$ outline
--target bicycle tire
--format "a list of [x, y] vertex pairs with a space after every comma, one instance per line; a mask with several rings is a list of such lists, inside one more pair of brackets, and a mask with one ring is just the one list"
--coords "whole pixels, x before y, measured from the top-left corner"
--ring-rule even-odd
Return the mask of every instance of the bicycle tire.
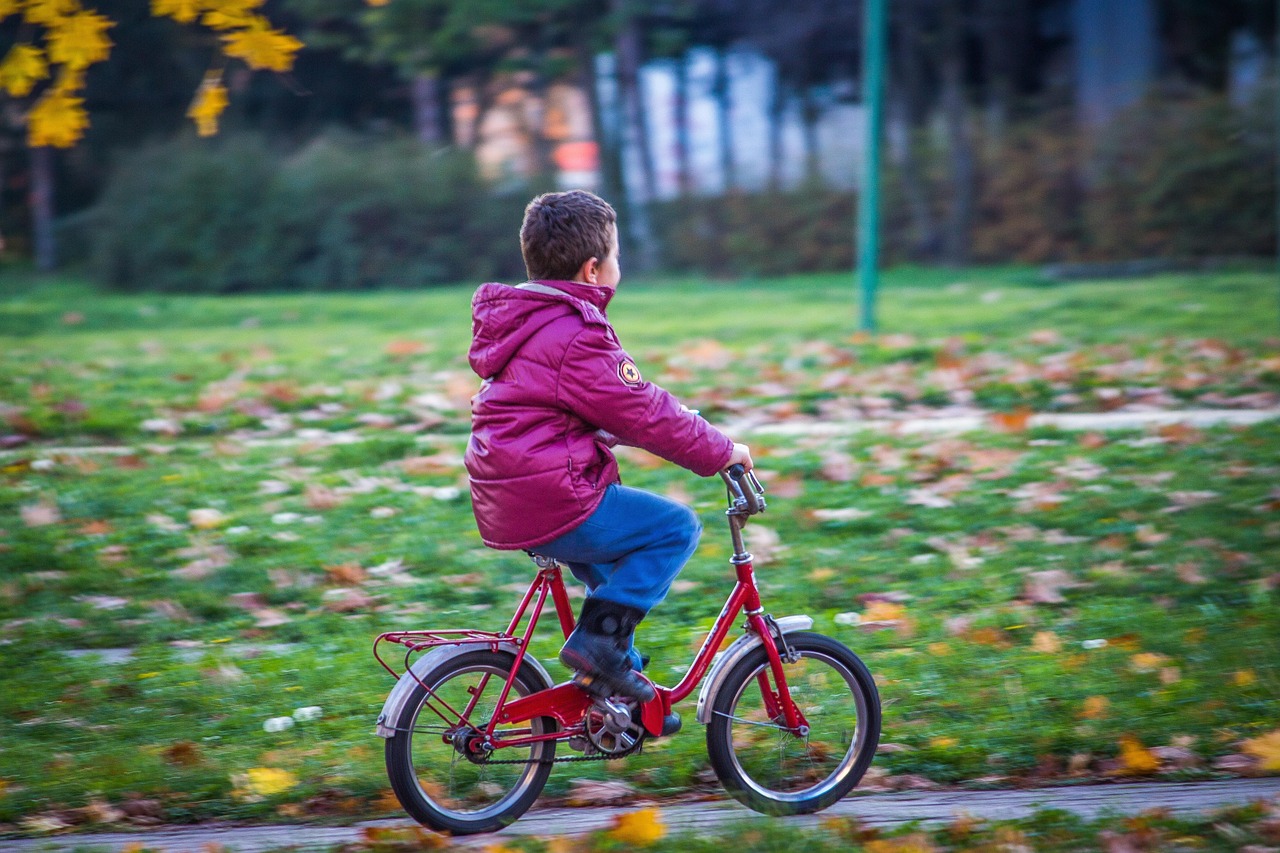
[[[385, 742], [385, 762], [391, 786], [400, 803], [415, 820], [437, 831], [460, 835], [495, 831], [515, 821], [531, 806], [541, 792], [551, 772], [556, 742], [546, 741], [522, 747], [510, 747], [496, 751], [493, 756], [504, 760], [521, 759], [528, 763], [500, 764], [470, 761], [445, 738], [459, 728], [456, 718], [440, 706], [441, 700], [460, 712], [469, 701], [467, 687], [480, 687], [471, 720], [476, 729], [487, 724], [515, 658], [508, 653], [479, 650], [450, 659], [424, 673], [420, 681], [432, 688], [431, 694], [420, 684], [415, 688], [395, 724], [398, 732]], [[527, 695], [553, 686], [526, 660], [515, 677], [510, 698]], [[536, 735], [556, 730], [554, 719], [540, 716], [525, 725]], [[452, 725], [437, 713], [437, 709], [452, 720]]]
[[756, 811], [773, 815], [808, 814], [831, 806], [855, 787], [871, 764], [880, 735], [881, 713], [878, 692], [870, 672], [852, 651], [834, 639], [807, 631], [786, 634], [789, 645], [800, 657], [795, 663], [783, 664], [792, 697], [807, 719], [811, 730], [805, 737], [789, 734], [779, 719], [769, 719], [756, 678], [763, 674], [772, 682], [767, 652], [762, 646], [753, 650], [729, 672], [712, 702], [706, 737], [710, 763], [729, 795]]

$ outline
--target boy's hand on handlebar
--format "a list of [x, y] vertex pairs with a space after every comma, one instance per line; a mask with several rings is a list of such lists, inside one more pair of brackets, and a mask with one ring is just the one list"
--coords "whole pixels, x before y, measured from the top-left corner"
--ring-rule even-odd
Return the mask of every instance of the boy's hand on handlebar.
[[747, 471], [753, 470], [753, 464], [748, 446], [744, 444], [734, 443], [732, 453], [728, 461], [725, 466], [726, 469], [735, 464], [742, 464]]

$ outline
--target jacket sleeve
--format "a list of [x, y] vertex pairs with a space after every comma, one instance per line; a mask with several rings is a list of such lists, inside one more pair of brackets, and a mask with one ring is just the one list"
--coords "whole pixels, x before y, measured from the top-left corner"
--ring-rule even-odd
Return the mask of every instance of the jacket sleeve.
[[587, 325], [568, 346], [559, 374], [556, 391], [558, 403], [587, 423], [613, 434], [623, 443], [641, 448], [703, 476], [711, 476], [723, 468], [732, 454], [733, 442], [702, 418], [684, 408], [675, 397], [658, 385], [642, 380], [634, 363], [606, 327]]

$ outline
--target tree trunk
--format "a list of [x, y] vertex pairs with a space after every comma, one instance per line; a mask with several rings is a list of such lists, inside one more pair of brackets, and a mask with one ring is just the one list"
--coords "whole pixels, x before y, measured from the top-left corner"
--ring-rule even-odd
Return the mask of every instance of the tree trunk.
[[[656, 196], [656, 182], [646, 126], [645, 113], [639, 86], [640, 38], [639, 28], [634, 18], [628, 14], [618, 33], [615, 42], [615, 54], [618, 94], [623, 133], [620, 138], [620, 146], [623, 152], [633, 145], [639, 167], [639, 183], [643, 198], [636, 198], [624, 179], [624, 195], [626, 199], [626, 214], [635, 266], [645, 271], [657, 267], [658, 252], [649, 216], [648, 205]], [[625, 14], [625, 0], [614, 0], [614, 10]]]
[[682, 55], [676, 59], [676, 69], [675, 112], [674, 119], [676, 139], [677, 179], [679, 195], [684, 196], [692, 192], [690, 127], [689, 122], [688, 99], [689, 80], [687, 56]]
[[438, 73], [431, 71], [425, 71], [415, 74], [412, 80], [411, 99], [415, 134], [418, 140], [425, 145], [436, 146], [443, 144], [445, 139], [442, 88]]
[[1008, 121], [1012, 84], [1014, 40], [1026, 34], [1016, 33], [1017, 13], [1006, 0], [980, 0], [979, 11], [985, 84], [984, 127], [987, 147], [994, 153], [998, 153]]
[[783, 136], [787, 102], [786, 89], [775, 70], [772, 95], [769, 112], [769, 156], [768, 185], [770, 190], [774, 192], [781, 191], [783, 184], [783, 163], [784, 159]]
[[56, 250], [54, 226], [54, 198], [55, 160], [53, 148], [42, 146], [30, 149], [30, 162], [31, 178], [30, 201], [36, 268], [42, 272], [49, 272], [56, 268]]
[[941, 19], [940, 73], [941, 79], [941, 104], [948, 137], [952, 196], [945, 237], [945, 254], [947, 262], [955, 266], [964, 266], [970, 259], [972, 222], [975, 203], [975, 157], [968, 125], [968, 106], [964, 88], [965, 46], [964, 20], [958, 3], [947, 3], [942, 10]]
[[[591, 114], [592, 131], [597, 147], [600, 194], [607, 199], [623, 199], [620, 146], [616, 132], [617, 126], [616, 117], [611, 121], [607, 120], [600, 94], [600, 83], [596, 62], [596, 54], [586, 39], [578, 43], [576, 50], [582, 83], [587, 91]], [[616, 102], [610, 116], [617, 116]]]
[[817, 129], [820, 110], [815, 102], [810, 88], [806, 87], [802, 95], [802, 112], [803, 134], [805, 153], [805, 181], [813, 183], [821, 182], [820, 164], [820, 154]]
[[731, 122], [731, 112], [732, 106], [728, 67], [727, 51], [722, 49], [716, 51], [716, 71], [714, 89], [717, 108], [717, 116], [719, 136], [719, 150], [724, 192], [732, 191], [737, 184], [733, 153]]
[[640, 181], [644, 195], [644, 202], [648, 203], [657, 197], [655, 170], [649, 142], [647, 111], [640, 87], [639, 75], [640, 65], [640, 30], [634, 17], [628, 17], [618, 33], [615, 44], [617, 61], [617, 74], [620, 100], [625, 120], [625, 138], [634, 147], [640, 171]]
[[917, 0], [900, 0], [896, 6], [899, 11], [894, 48], [890, 55], [896, 57], [895, 69], [901, 84], [890, 89], [897, 90], [906, 141], [900, 149], [898, 159], [902, 175], [904, 193], [912, 223], [914, 234], [913, 252], [919, 259], [936, 260], [940, 239], [926, 189], [922, 180], [922, 165], [917, 155], [917, 147], [925, 112], [924, 101], [922, 57], [923, 49], [922, 28]]

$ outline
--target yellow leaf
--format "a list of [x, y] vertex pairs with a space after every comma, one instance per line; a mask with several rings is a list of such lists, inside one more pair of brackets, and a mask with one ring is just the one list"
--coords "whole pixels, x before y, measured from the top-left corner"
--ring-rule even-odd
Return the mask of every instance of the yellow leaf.
[[106, 30], [114, 26], [114, 22], [104, 16], [91, 12], [84, 11], [61, 18], [49, 26], [48, 35], [49, 60], [64, 65], [70, 69], [82, 69], [93, 63], [107, 59], [113, 44], [105, 34]]
[[1085, 699], [1080, 716], [1085, 719], [1099, 719], [1106, 716], [1109, 705], [1109, 700], [1103, 696], [1090, 696]]
[[1119, 757], [1122, 765], [1118, 772], [1125, 775], [1141, 775], [1150, 773], [1158, 769], [1160, 761], [1150, 750], [1145, 747], [1134, 736], [1126, 735], [1120, 738], [1121, 753]]
[[1263, 735], [1244, 741], [1243, 749], [1245, 753], [1259, 758], [1261, 762], [1261, 769], [1267, 771], [1280, 771], [1280, 728]]
[[24, 14], [25, 20], [30, 23], [52, 26], [79, 7], [77, 0], [28, 0]]
[[151, 7], [151, 15], [158, 17], [170, 17], [182, 23], [190, 23], [196, 20], [201, 9], [201, 0], [152, 0]]
[[1138, 672], [1151, 672], [1161, 667], [1168, 659], [1167, 657], [1158, 653], [1148, 652], [1143, 652], [1132, 656], [1130, 662], [1132, 669]]
[[945, 656], [951, 653], [951, 648], [947, 643], [941, 642], [935, 642], [929, 644], [927, 647], [928, 652], [934, 656]]
[[876, 600], [868, 604], [862, 616], [863, 622], [891, 621], [903, 618], [905, 614], [905, 606], [896, 603]]
[[248, 787], [252, 792], [260, 796], [271, 796], [288, 790], [299, 784], [295, 774], [285, 770], [274, 768], [259, 767], [249, 768], [246, 772]]
[[1233, 678], [1235, 686], [1240, 687], [1246, 687], [1252, 685], [1256, 680], [1256, 675], [1252, 669], [1245, 669], [1243, 670], [1238, 670], [1234, 673]]
[[28, 117], [28, 143], [33, 147], [47, 146], [65, 148], [70, 147], [80, 139], [89, 122], [83, 99], [56, 88], [46, 92], [33, 107]]
[[1034, 634], [1031, 646], [1034, 651], [1049, 654], [1055, 654], [1061, 651], [1062, 646], [1060, 638], [1054, 632], [1048, 631], [1041, 631]]
[[607, 833], [612, 838], [632, 846], [648, 846], [662, 839], [666, 832], [659, 809], [651, 807], [618, 816], [615, 820], [614, 827]]
[[268, 21], [256, 17], [247, 29], [222, 35], [225, 46], [224, 51], [229, 56], [241, 58], [254, 69], [265, 69], [284, 72], [292, 68], [295, 53], [303, 46], [300, 41], [284, 32], [270, 29]]
[[194, 99], [187, 112], [187, 116], [195, 121], [199, 136], [206, 137], [216, 134], [218, 129], [218, 119], [228, 104], [227, 89], [222, 85], [220, 75], [210, 73], [204, 79]]
[[[16, 44], [0, 63], [0, 88], [5, 90], [15, 97], [24, 97], [30, 93], [36, 82], [47, 76], [48, 66], [42, 50], [30, 44]], [[0, 18], [6, 17], [0, 9]]]

